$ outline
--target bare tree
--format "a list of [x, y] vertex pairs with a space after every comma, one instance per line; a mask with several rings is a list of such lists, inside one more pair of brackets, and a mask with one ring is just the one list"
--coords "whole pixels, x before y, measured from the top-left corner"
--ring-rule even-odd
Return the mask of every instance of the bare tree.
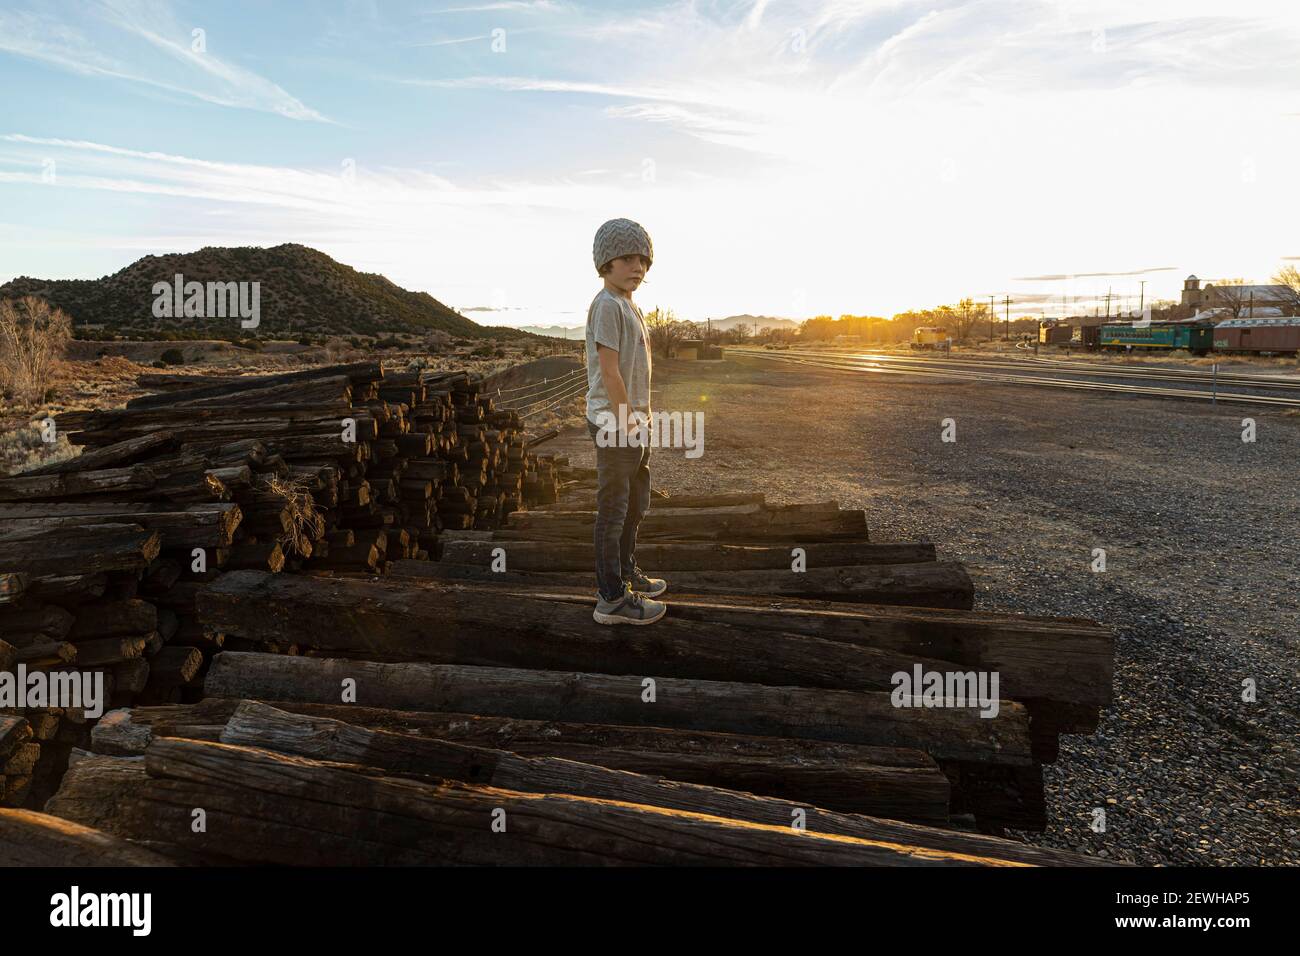
[[672, 356], [678, 343], [690, 337], [694, 331], [692, 324], [677, 319], [671, 309], [664, 310], [657, 307], [645, 316], [646, 324], [649, 331], [651, 346], [654, 353], [665, 357]]
[[1293, 265], [1284, 265], [1273, 275], [1272, 280], [1275, 284], [1287, 286], [1293, 293], [1296, 301], [1292, 303], [1292, 312], [1297, 311], [1296, 305], [1300, 303], [1300, 269]]
[[1230, 312], [1232, 320], [1240, 318], [1242, 310], [1247, 304], [1247, 297], [1245, 289], [1245, 281], [1240, 278], [1220, 280], [1207, 288], [1212, 305], [1225, 308]]
[[43, 401], [57, 363], [64, 354], [72, 335], [72, 324], [68, 315], [37, 296], [25, 296], [21, 298], [0, 301], [0, 383], [12, 390], [17, 401], [34, 406]]
[[962, 298], [953, 308], [955, 320], [955, 338], [960, 341], [968, 339], [973, 328], [975, 320], [973, 298]]

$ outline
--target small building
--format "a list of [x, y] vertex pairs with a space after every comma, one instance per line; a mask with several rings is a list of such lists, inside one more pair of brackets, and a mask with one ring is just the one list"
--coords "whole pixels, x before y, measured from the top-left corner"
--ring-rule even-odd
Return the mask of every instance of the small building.
[[1210, 283], [1202, 287], [1196, 275], [1189, 275], [1185, 281], [1181, 296], [1181, 305], [1200, 313], [1211, 314], [1220, 310], [1225, 310], [1242, 318], [1293, 315], [1300, 311], [1300, 295], [1288, 285], [1281, 284], [1239, 285]]

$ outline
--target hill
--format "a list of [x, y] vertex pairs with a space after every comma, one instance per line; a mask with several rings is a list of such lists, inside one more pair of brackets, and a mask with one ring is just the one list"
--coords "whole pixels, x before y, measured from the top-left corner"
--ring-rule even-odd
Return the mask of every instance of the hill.
[[[330, 335], [354, 336], [439, 331], [463, 338], [524, 337], [522, 330], [482, 327], [424, 292], [412, 292], [396, 285], [382, 275], [360, 272], [299, 243], [270, 247], [206, 247], [193, 253], [146, 256], [112, 275], [96, 280], [44, 280], [21, 276], [0, 287], [0, 298], [34, 293], [69, 313], [80, 336], [93, 337], [97, 332], [147, 337], [208, 338], [248, 337], [284, 339]], [[259, 282], [260, 324], [254, 329], [242, 329], [238, 318], [154, 317], [155, 282], [171, 282], [178, 273], [188, 282]]]
[[569, 327], [557, 325], [541, 326], [528, 325], [520, 328], [525, 331], [535, 335], [562, 338], [567, 338], [571, 340], [577, 340], [582, 339], [585, 333], [583, 325]]

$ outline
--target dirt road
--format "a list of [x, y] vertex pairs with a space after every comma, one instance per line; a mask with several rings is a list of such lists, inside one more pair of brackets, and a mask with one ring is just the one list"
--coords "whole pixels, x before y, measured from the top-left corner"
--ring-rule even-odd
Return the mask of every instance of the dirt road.
[[[715, 363], [655, 361], [655, 410], [705, 413], [704, 455], [689, 460], [681, 450], [655, 450], [654, 485], [672, 494], [755, 489], [778, 501], [837, 499], [845, 507], [865, 508], [874, 540], [933, 540], [943, 557], [964, 561], [976, 580], [978, 608], [1096, 618], [1117, 629], [1116, 700], [1094, 736], [1063, 737], [1060, 760], [1047, 769], [1050, 829], [1023, 839], [1143, 863], [1300, 864], [1300, 681], [1297, 663], [1300, 646], [1300, 490], [1300, 414], [1111, 395], [1096, 396], [974, 382], [948, 383], [789, 367], [744, 358]], [[544, 450], [570, 454], [575, 465], [595, 463], [586, 430], [577, 424]], [[1106, 809], [1105, 833], [1090, 830], [1094, 807]], [[1254, 442], [1242, 441], [1245, 418], [1255, 421]], [[1091, 570], [1098, 549], [1105, 550], [1106, 571]], [[1243, 702], [1244, 682], [1254, 682], [1256, 702]], [[956, 441], [942, 441], [945, 418]]]

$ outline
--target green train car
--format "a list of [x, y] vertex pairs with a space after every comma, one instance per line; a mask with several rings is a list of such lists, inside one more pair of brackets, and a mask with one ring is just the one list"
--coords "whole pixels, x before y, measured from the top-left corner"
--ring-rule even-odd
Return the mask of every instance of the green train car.
[[1134, 349], [1183, 349], [1198, 355], [1207, 354], [1213, 346], [1213, 326], [1209, 323], [1152, 322], [1146, 325], [1130, 323], [1115, 323], [1102, 325], [1099, 329], [1097, 348], [1127, 350], [1130, 346]]

